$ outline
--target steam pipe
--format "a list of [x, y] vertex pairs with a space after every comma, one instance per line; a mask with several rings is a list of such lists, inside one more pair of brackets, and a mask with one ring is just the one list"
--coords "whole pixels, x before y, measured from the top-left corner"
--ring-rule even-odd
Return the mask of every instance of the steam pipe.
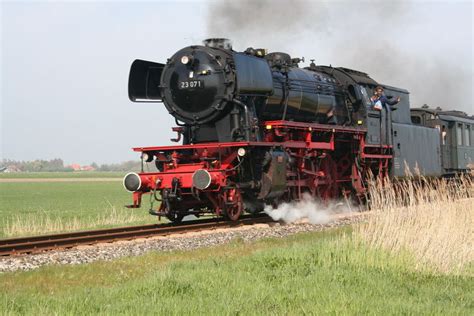
[[234, 108], [230, 113], [232, 118], [233, 126], [233, 127], [230, 133], [232, 140], [234, 135], [234, 134], [240, 127], [239, 119], [239, 115], [240, 111]]
[[245, 134], [245, 138], [248, 142], [250, 139], [250, 129], [249, 116], [248, 109], [247, 105], [240, 101], [241, 100], [233, 99], [232, 102], [241, 107], [244, 111], [244, 116], [245, 124], [244, 128]]
[[285, 94], [284, 105], [284, 109], [282, 118], [283, 122], [286, 118], [288, 104], [290, 91], [290, 86], [289, 82], [288, 73], [286, 73], [285, 76], [286, 78], [285, 85], [284, 89], [282, 89]]

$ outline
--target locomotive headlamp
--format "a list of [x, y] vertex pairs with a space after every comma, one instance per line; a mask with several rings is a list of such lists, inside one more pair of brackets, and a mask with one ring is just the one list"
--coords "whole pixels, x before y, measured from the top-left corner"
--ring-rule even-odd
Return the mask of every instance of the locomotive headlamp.
[[161, 185], [162, 181], [162, 179], [158, 178], [155, 182], [156, 187], [159, 187]]
[[143, 153], [141, 157], [143, 161], [147, 162], [151, 162], [153, 159], [153, 155], [151, 155], [147, 153]]
[[181, 57], [181, 63], [185, 65], [189, 63], [190, 63], [191, 59], [189, 56], [185, 55]]
[[238, 156], [242, 157], [245, 156], [246, 152], [245, 148], [241, 148], [243, 147], [239, 148], [237, 152]]

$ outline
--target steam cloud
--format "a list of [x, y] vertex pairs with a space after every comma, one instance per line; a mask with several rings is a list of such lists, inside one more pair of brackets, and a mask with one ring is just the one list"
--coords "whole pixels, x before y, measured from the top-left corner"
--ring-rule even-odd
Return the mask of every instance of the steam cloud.
[[325, 224], [334, 220], [334, 214], [351, 212], [351, 209], [343, 203], [331, 203], [325, 206], [314, 200], [309, 194], [305, 194], [302, 200], [295, 202], [281, 204], [275, 209], [269, 205], [266, 206], [264, 211], [274, 220], [279, 221], [281, 220], [287, 223], [295, 222], [300, 220], [307, 219], [312, 224]]
[[[432, 107], [440, 106], [444, 109], [455, 109], [474, 114], [472, 43], [472, 29], [466, 41], [471, 41], [471, 51], [460, 55], [453, 55], [457, 48], [445, 43], [440, 39], [436, 50], [425, 48], [423, 40], [430, 31], [429, 24], [449, 21], [426, 22], [428, 26], [420, 27], [420, 21], [415, 9], [429, 12], [431, 3], [415, 3], [411, 1], [392, 1], [375, 0], [364, 2], [331, 2], [300, 0], [287, 1], [279, 0], [245, 0], [241, 1], [222, 0], [209, 3], [208, 35], [226, 37], [241, 45], [240, 50], [249, 46], [269, 48], [274, 51], [280, 50], [289, 52], [297, 57], [304, 54], [316, 57], [320, 54], [328, 56], [327, 60], [335, 66], [342, 66], [366, 72], [377, 81], [409, 90], [412, 107], [428, 104]], [[449, 38], [452, 34], [440, 34], [440, 38]], [[314, 52], [315, 43], [319, 44]]]

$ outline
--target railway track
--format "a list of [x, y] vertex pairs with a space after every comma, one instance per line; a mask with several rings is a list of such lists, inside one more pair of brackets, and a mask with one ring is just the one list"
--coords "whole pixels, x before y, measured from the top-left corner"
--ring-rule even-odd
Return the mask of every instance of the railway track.
[[221, 228], [226, 228], [272, 222], [273, 220], [267, 216], [261, 215], [259, 216], [245, 216], [241, 219], [235, 222], [225, 221], [219, 218], [189, 221], [178, 224], [158, 224], [137, 226], [133, 226], [66, 233], [6, 239], [0, 240], [0, 256], [9, 256], [13, 255], [37, 253], [46, 251], [71, 248], [81, 245], [87, 245], [133, 239], [184, 233]]

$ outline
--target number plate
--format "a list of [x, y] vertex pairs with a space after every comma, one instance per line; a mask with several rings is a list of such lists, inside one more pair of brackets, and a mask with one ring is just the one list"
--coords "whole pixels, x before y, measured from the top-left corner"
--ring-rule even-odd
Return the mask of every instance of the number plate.
[[204, 88], [204, 82], [201, 80], [185, 80], [187, 81], [182, 81], [178, 82], [178, 85], [179, 89], [199, 89]]

